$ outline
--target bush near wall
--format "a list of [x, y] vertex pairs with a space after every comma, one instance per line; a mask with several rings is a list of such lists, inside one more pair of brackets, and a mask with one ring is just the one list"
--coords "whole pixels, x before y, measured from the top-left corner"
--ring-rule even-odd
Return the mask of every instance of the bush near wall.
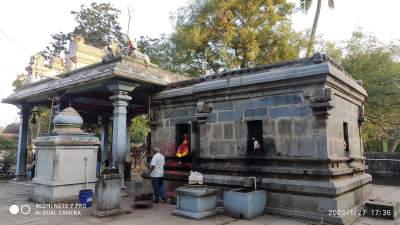
[[16, 148], [15, 144], [13, 142], [2, 136], [0, 136], [0, 149], [9, 149]]

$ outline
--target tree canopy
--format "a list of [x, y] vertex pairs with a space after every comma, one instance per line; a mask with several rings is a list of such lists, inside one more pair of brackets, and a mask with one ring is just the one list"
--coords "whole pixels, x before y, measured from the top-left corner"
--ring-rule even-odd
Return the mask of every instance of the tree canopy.
[[367, 91], [368, 97], [365, 103], [365, 111], [366, 121], [363, 127], [363, 139], [369, 149], [369, 143], [373, 148], [377, 148], [376, 141], [380, 142], [383, 140], [388, 140], [388, 147], [391, 152], [395, 150], [400, 141], [400, 97], [400, 61], [400, 44], [397, 40], [389, 43], [384, 43], [380, 41], [374, 36], [359, 29], [352, 33], [351, 39], [338, 43], [326, 41], [320, 42], [323, 50], [338, 63], [340, 63], [349, 74], [356, 79], [363, 81], [363, 86]]
[[117, 39], [121, 43], [125, 41], [123, 37], [122, 30], [118, 20], [121, 11], [113, 6], [109, 3], [99, 3], [92, 2], [89, 7], [82, 4], [79, 11], [71, 11], [71, 14], [75, 16], [75, 20], [77, 25], [72, 32], [66, 32], [68, 33], [61, 32], [51, 35], [53, 40], [42, 53], [45, 57], [54, 56], [60, 56], [60, 54], [67, 50], [67, 45], [72, 36], [77, 35], [81, 35], [85, 40], [85, 44], [99, 48], [109, 45], [113, 39]]
[[96, 47], [101, 48], [110, 44], [113, 39], [117, 39], [118, 41], [123, 42], [124, 40], [121, 27], [118, 21], [121, 12], [119, 9], [115, 8], [109, 3], [98, 3], [94, 2], [89, 6], [81, 5], [80, 11], [72, 11], [71, 14], [75, 16], [75, 20], [78, 24], [72, 33], [75, 35], [81, 35], [84, 37], [86, 44]]
[[300, 52], [307, 43], [303, 33], [292, 30], [289, 18], [295, 5], [282, 0], [273, 1], [265, 0], [219, 0], [193, 0], [185, 7], [179, 9], [172, 18], [175, 25], [175, 31], [169, 36], [164, 36], [158, 39], [142, 37], [138, 44], [139, 48], [151, 57], [153, 62], [159, 63], [161, 67], [177, 72], [188, 74], [192, 76], [199, 76], [205, 69], [213, 73], [223, 70], [249, 67], [257, 65], [298, 58]]
[[294, 5], [282, 0], [271, 1], [267, 0], [218, 0], [196, 0], [191, 2], [188, 6], [179, 9], [174, 18], [176, 31], [171, 35], [171, 41], [177, 49], [178, 57], [187, 59], [187, 72], [201, 74], [201, 69], [209, 69], [214, 72], [218, 72], [222, 69], [231, 69], [249, 67], [260, 64], [280, 61], [297, 58], [301, 48], [304, 44], [301, 34], [294, 31], [288, 18], [292, 11]]
[[356, 30], [353, 34], [351, 39], [345, 42], [346, 55], [343, 59], [342, 64], [346, 71], [350, 73], [354, 78], [363, 80], [363, 85], [366, 89], [369, 95], [365, 107], [367, 122], [365, 126], [364, 133], [366, 140], [373, 138], [387, 138], [389, 141], [389, 149], [394, 150], [399, 142], [400, 138], [400, 65], [399, 61], [400, 57], [400, 43], [397, 42], [385, 43], [380, 42], [376, 37]]

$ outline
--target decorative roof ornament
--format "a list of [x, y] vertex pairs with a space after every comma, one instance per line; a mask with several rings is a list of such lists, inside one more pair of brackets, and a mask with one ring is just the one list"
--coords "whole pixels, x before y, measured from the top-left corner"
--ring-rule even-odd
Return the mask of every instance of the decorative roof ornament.
[[85, 42], [85, 40], [83, 36], [79, 34], [73, 37], [73, 42], [77, 43], [75, 44], [81, 44], [82, 46]]
[[128, 45], [126, 49], [125, 50], [125, 54], [126, 54], [131, 57], [138, 59], [142, 61], [146, 64], [150, 64], [150, 58], [145, 54], [139, 51], [138, 49], [136, 40], [133, 38], [127, 37], [127, 41]]
[[55, 116], [53, 120], [54, 128], [55, 126], [54, 132], [57, 133], [83, 133], [83, 132], [80, 128], [83, 124], [83, 120], [79, 113], [73, 108], [71, 107], [67, 107]]
[[118, 41], [115, 39], [113, 39], [110, 45], [103, 48], [104, 53], [103, 60], [108, 60], [117, 57], [121, 55], [121, 49], [120, 49]]
[[329, 58], [327, 54], [325, 53], [319, 52], [317, 52], [313, 54], [312, 58], [315, 64], [316, 63], [321, 63], [329, 60]]

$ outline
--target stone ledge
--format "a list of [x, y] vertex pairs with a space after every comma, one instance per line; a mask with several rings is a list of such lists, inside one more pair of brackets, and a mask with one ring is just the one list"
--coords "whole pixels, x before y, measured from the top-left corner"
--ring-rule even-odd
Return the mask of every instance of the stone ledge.
[[199, 188], [193, 188], [185, 186], [184, 186], [176, 189], [175, 191], [177, 194], [195, 196], [197, 197], [210, 196], [218, 194], [218, 190], [207, 187]]
[[[240, 160], [250, 159], [259, 160], [266, 160], [279, 161], [294, 162], [292, 161], [299, 162], [329, 162], [327, 163], [346, 162], [352, 159], [348, 157], [337, 157], [323, 158], [301, 157], [279, 156], [237, 156], [229, 155], [229, 157], [225, 156], [202, 156], [197, 158], [200, 160], [219, 160], [223, 161]], [[361, 158], [364, 159], [366, 158]]]
[[313, 181], [295, 180], [275, 179], [271, 179], [263, 178], [261, 186], [267, 189], [274, 190], [282, 191], [283, 190], [291, 192], [302, 193], [312, 195], [333, 196], [337, 196], [341, 195], [366, 184], [371, 183], [372, 179], [369, 174], [364, 174], [362, 175], [354, 176], [354, 177], [341, 180], [327, 181]]
[[[361, 216], [359, 215], [349, 215], [341, 217], [337, 216], [330, 216], [326, 214], [322, 213], [306, 211], [293, 209], [283, 208], [271, 207], [267, 206], [265, 210], [265, 212], [270, 214], [284, 216], [288, 217], [286, 216], [302, 219], [308, 220], [317, 221], [321, 224], [347, 225], [350, 224], [356, 220]], [[357, 206], [352, 209], [348, 209], [351, 210], [361, 210], [361, 206]]]
[[[80, 184], [85, 185], [86, 183], [84, 179], [66, 180], [59, 180], [55, 181], [51, 180], [46, 180], [35, 178], [34, 177], [33, 182], [34, 184], [38, 184], [48, 186], [59, 186], [72, 185], [76, 185]], [[88, 178], [87, 184], [96, 183], [97, 181], [96, 177], [95, 179]]]
[[67, 197], [59, 198], [50, 198], [50, 197], [37, 194], [32, 193], [28, 198], [29, 201], [37, 203], [73, 203], [78, 202], [78, 195], [76, 196]]
[[[251, 166], [247, 167], [239, 166], [230, 166], [225, 164], [221, 166], [213, 165], [212, 169], [207, 165], [199, 165], [199, 170], [218, 170], [218, 171], [222, 170], [226, 171], [255, 172], [261, 172], [279, 174], [290, 174], [307, 175], [330, 176], [335, 176], [347, 174], [350, 174], [354, 172], [354, 168], [336, 168], [332, 169], [320, 168], [307, 168], [301, 169], [294, 167], [267, 166]], [[359, 168], [363, 170], [365, 168]]]
[[[368, 174], [364, 174], [362, 175], [358, 175], [354, 177], [341, 180], [337, 181], [315, 181], [297, 180], [279, 179], [261, 178], [261, 182], [257, 186], [263, 189], [288, 192], [299, 194], [318, 196], [328, 196], [335, 197], [346, 193], [350, 191], [366, 184], [371, 183], [372, 177]], [[206, 183], [211, 184], [233, 186], [241, 186], [249, 178], [245, 177], [230, 176], [220, 175], [210, 175], [204, 174], [204, 179]]]

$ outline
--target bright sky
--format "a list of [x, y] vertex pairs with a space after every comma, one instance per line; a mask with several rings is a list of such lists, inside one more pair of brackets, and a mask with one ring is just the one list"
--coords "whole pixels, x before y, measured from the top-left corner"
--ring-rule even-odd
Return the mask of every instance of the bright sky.
[[[44, 49], [51, 40], [50, 34], [61, 32], [70, 32], [76, 24], [70, 11], [79, 9], [81, 4], [89, 5], [93, 0], [39, 0], [35, 1], [23, 0], [3, 1], [0, 8], [0, 100], [6, 97], [13, 92], [12, 82], [18, 74], [23, 73], [31, 55]], [[395, 39], [400, 39], [400, 31], [395, 23], [400, 20], [400, 14], [398, 10], [400, 6], [400, 0], [383, 0], [378, 3], [376, 0], [335, 0], [335, 10], [329, 10], [327, 0], [323, 0], [323, 5], [320, 20], [318, 25], [317, 34], [328, 40], [335, 41], [348, 39], [353, 31], [359, 26], [366, 31], [371, 32], [383, 41], [389, 41]], [[163, 33], [171, 33], [173, 28], [169, 18], [171, 12], [186, 4], [188, 0], [109, 0], [113, 5], [122, 10], [121, 23], [125, 31], [127, 27], [127, 7], [134, 9], [131, 30], [135, 37], [145, 36], [156, 37]], [[0, 127], [18, 120], [16, 106], [0, 103]], [[292, 18], [295, 30], [301, 30], [311, 27], [315, 8], [312, 8], [307, 15], [300, 12], [296, 13]], [[297, 4], [299, 0], [288, 0]]]

